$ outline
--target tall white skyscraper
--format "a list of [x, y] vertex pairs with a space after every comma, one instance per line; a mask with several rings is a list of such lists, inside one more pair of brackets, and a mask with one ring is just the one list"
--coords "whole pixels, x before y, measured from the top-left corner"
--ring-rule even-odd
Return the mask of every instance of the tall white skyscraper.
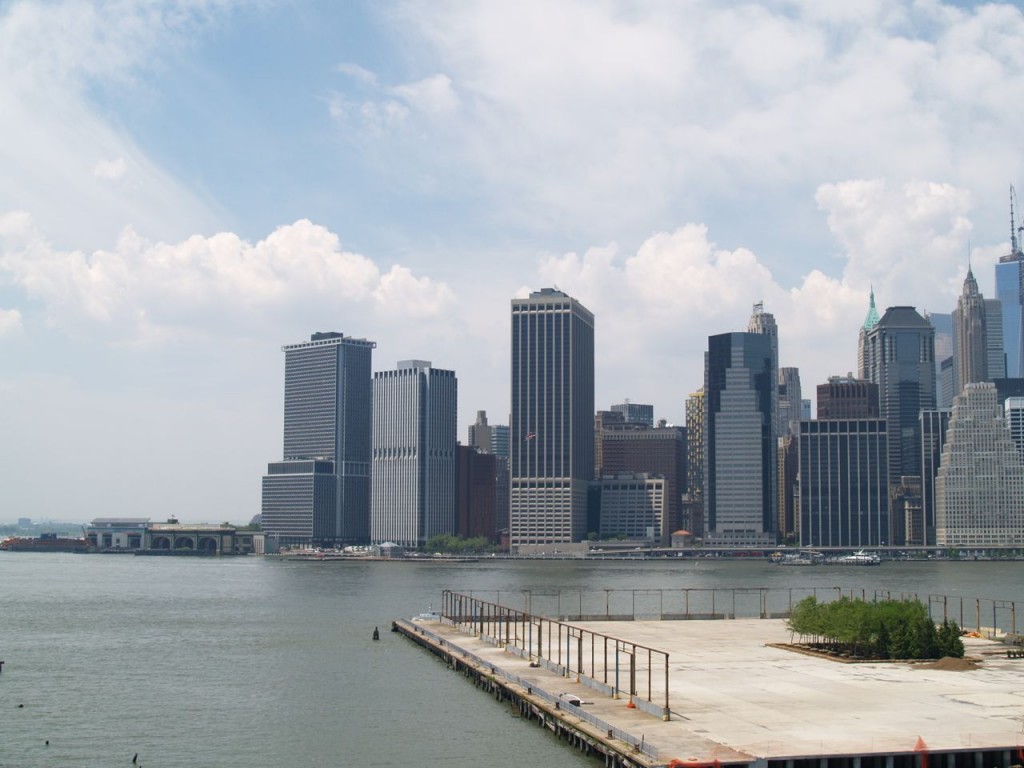
[[554, 288], [532, 292], [527, 299], [512, 299], [510, 465], [510, 542], [513, 552], [524, 546], [581, 541], [587, 534], [587, 488], [594, 475], [594, 316], [579, 301]]
[[376, 543], [391, 542], [409, 547], [419, 547], [436, 534], [455, 534], [457, 523], [457, 381], [454, 371], [434, 368], [429, 361], [410, 360], [398, 362], [395, 370], [376, 372], [373, 377], [373, 429], [371, 501], [371, 540]]
[[936, 545], [941, 546], [979, 547], [1024, 544], [1024, 466], [1003, 416], [994, 384], [987, 383], [969, 383], [954, 400], [935, 484]]

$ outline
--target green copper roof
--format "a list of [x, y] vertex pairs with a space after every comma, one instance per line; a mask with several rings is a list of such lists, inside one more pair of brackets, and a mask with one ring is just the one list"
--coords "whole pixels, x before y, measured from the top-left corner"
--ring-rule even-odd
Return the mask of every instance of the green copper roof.
[[863, 325], [863, 330], [869, 330], [879, 323], [880, 317], [876, 307], [874, 293], [872, 287], [870, 295], [870, 307]]

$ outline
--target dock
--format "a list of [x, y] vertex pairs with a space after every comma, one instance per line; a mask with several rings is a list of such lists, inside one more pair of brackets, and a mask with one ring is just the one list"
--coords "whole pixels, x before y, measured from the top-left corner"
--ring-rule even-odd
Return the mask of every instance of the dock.
[[486, 691], [610, 766], [732, 765], [777, 768], [988, 768], [1024, 764], [1024, 661], [1014, 657], [1003, 643], [980, 637], [964, 637], [966, 654], [973, 663], [841, 662], [793, 651], [783, 619], [753, 619], [558, 622], [497, 610], [484, 621], [477, 604], [472, 613], [394, 621], [393, 629], [431, 651]]

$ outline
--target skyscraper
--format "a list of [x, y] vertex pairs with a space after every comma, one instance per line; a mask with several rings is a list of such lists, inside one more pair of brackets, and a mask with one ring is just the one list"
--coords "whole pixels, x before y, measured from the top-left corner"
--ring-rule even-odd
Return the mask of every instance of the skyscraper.
[[880, 414], [879, 405], [879, 389], [877, 383], [848, 377], [833, 376], [829, 378], [828, 383], [817, 385], [817, 416], [819, 420], [841, 419], [878, 418]]
[[799, 442], [800, 546], [866, 547], [889, 544], [889, 493], [886, 466], [887, 451], [886, 421], [876, 418], [810, 420], [802, 422]]
[[777, 454], [774, 433], [773, 392], [777, 391], [776, 376], [772, 366], [772, 345], [769, 335], [757, 333], [727, 333], [709, 337], [709, 348], [706, 354], [704, 391], [705, 409], [704, 493], [708, 528], [704, 541], [722, 545], [773, 545], [775, 541], [776, 468]]
[[371, 355], [376, 343], [331, 332], [312, 334], [310, 341], [285, 346], [285, 379], [283, 461], [271, 463], [263, 479], [262, 524], [265, 532], [283, 543], [311, 543], [335, 544], [367, 542], [369, 534], [369, 490], [371, 422]]
[[995, 267], [995, 278], [996, 298], [1001, 302], [1003, 339], [1006, 365], [1006, 376], [1010, 378], [1024, 378], [1024, 254], [1021, 250], [1014, 218], [1014, 209], [1015, 191], [1010, 187], [1010, 224], [1011, 244], [1010, 253], [1000, 257]]
[[920, 410], [934, 410], [936, 401], [936, 380], [934, 360], [934, 329], [912, 306], [889, 307], [874, 327], [862, 332], [863, 366], [861, 377], [878, 385], [881, 416], [886, 420], [890, 454], [889, 467], [889, 484], [899, 483], [901, 476], [921, 476], [920, 429]]
[[511, 401], [510, 448], [511, 479], [510, 544], [514, 552], [521, 546], [576, 542], [587, 536], [587, 488], [594, 474], [594, 315], [575, 299], [558, 290], [547, 288], [511, 302]]
[[456, 533], [457, 521], [457, 381], [453, 371], [434, 368], [428, 360], [399, 361], [395, 370], [376, 372], [373, 377], [373, 430], [371, 520], [371, 540], [376, 543], [391, 542], [411, 547], [421, 546], [434, 535]]
[[954, 392], [958, 393], [966, 384], [987, 381], [1005, 376], [1003, 355], [1002, 312], [999, 300], [985, 300], [969, 267], [957, 305], [952, 315], [952, 329], [954, 353]]
[[799, 369], [795, 367], [780, 367], [778, 371], [778, 409], [776, 433], [778, 437], [799, 433], [799, 422], [801, 418], [801, 409], [802, 392]]
[[878, 324], [880, 317], [876, 307], [874, 292], [872, 287], [870, 292], [869, 309], [866, 316], [859, 333], [857, 362], [859, 378], [867, 378], [866, 372], [865, 347], [867, 334]]
[[468, 445], [475, 448], [482, 453], [493, 454], [507, 459], [509, 455], [509, 425], [489, 424], [486, 411], [477, 411], [476, 422], [468, 427]]
[[1024, 544], [1024, 465], [1004, 420], [994, 385], [987, 383], [969, 383], [955, 399], [935, 485], [936, 507], [936, 545], [941, 546], [990, 546]]

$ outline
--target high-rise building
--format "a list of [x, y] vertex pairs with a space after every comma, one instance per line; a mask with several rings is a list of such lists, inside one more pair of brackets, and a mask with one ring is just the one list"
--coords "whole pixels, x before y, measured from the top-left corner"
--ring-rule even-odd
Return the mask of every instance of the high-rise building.
[[952, 315], [952, 323], [954, 355], [954, 392], [958, 393], [968, 383], [987, 381], [1005, 377], [1005, 367], [1003, 355], [1002, 313], [1000, 300], [985, 299], [980, 292], [972, 271], [969, 267], [957, 306]]
[[977, 547], [1024, 544], [1024, 465], [1005, 422], [994, 385], [986, 382], [970, 384], [955, 398], [935, 487], [936, 503], [936, 545], [945, 547], [950, 546]]
[[936, 365], [937, 383], [937, 407], [942, 408], [950, 408], [955, 392], [953, 390], [954, 347], [953, 336], [953, 317], [951, 313], [938, 313], [925, 311], [924, 316], [932, 325], [935, 330], [934, 344]]
[[684, 427], [667, 426], [646, 428], [637, 424], [635, 429], [604, 429], [600, 437], [603, 459], [602, 476], [630, 473], [642, 473], [663, 479], [664, 501], [664, 514], [659, 517], [665, 526], [654, 533], [667, 547], [672, 533], [682, 526], [682, 494], [685, 489], [686, 467], [686, 432]]
[[889, 476], [891, 484], [900, 482], [901, 476], [921, 476], [920, 431], [920, 410], [934, 410], [936, 406], [936, 384], [934, 358], [934, 328], [911, 306], [891, 306], [870, 330], [862, 331], [863, 367], [859, 376], [878, 385], [881, 418], [886, 419], [890, 455]]
[[772, 343], [768, 334], [748, 333], [724, 333], [709, 337], [709, 347], [705, 357], [704, 492], [707, 526], [704, 542], [719, 545], [771, 546], [775, 543], [776, 466], [777, 448], [774, 434], [775, 416], [772, 407], [777, 378], [772, 365]]
[[912, 518], [905, 520], [906, 544], [912, 546], [935, 545], [935, 480], [937, 476], [950, 415], [948, 407], [935, 410], [921, 410], [922, 499], [920, 520]]
[[869, 309], [859, 332], [857, 364], [858, 368], [858, 376], [863, 379], [867, 377], [865, 373], [866, 369], [865, 348], [867, 334], [878, 324], [880, 317], [876, 307], [874, 291], [873, 293], [873, 286], [870, 291]]
[[507, 459], [509, 454], [509, 425], [492, 425], [488, 423], [486, 411], [477, 411], [476, 422], [468, 427], [468, 446], [476, 448], [479, 452], [497, 455]]
[[[772, 416], [771, 429], [771, 471], [769, 492], [772, 499], [772, 508], [776, 509], [778, 490], [777, 461], [777, 439], [780, 434], [785, 434], [789, 430], [779, 431], [780, 416], [779, 401], [780, 392], [779, 385], [779, 338], [778, 327], [774, 315], [764, 310], [763, 302], [755, 302], [748, 324], [747, 332], [767, 336], [770, 342], [771, 388], [771, 399], [770, 408]], [[773, 516], [770, 530], [777, 533], [775, 516]]]
[[373, 426], [371, 524], [371, 540], [376, 543], [392, 542], [406, 547], [419, 547], [436, 534], [455, 534], [457, 525], [457, 381], [454, 371], [434, 368], [429, 361], [409, 360], [398, 362], [396, 369], [374, 373], [373, 379]]
[[799, 422], [802, 416], [802, 395], [799, 369], [795, 367], [780, 367], [778, 371], [778, 413], [776, 433], [779, 437], [799, 433]]
[[498, 541], [497, 502], [497, 473], [496, 464], [505, 461], [493, 454], [480, 452], [475, 447], [459, 445], [457, 449], [458, 462], [457, 485], [458, 512], [456, 533], [463, 538], [484, 538], [493, 543]]
[[1007, 378], [1024, 378], [1024, 254], [1021, 250], [1014, 218], [1014, 189], [1010, 187], [1010, 226], [1011, 242], [1010, 253], [1000, 257], [995, 267], [995, 282], [996, 298], [1001, 302], [1003, 339], [1005, 356], [1006, 374]]
[[815, 547], [852, 547], [881, 546], [889, 543], [889, 492], [886, 468], [887, 452], [886, 423], [883, 419], [856, 418], [844, 419], [811, 420], [802, 422], [799, 443], [800, 545]]
[[369, 535], [369, 488], [371, 437], [371, 355], [376, 343], [333, 332], [311, 334], [310, 341], [284, 346], [285, 368], [283, 461], [271, 463], [263, 480], [262, 505], [262, 525], [266, 534], [284, 544], [315, 543], [330, 545], [367, 542]]
[[575, 299], [558, 290], [551, 288], [531, 293], [527, 299], [512, 299], [510, 465], [510, 542], [513, 552], [525, 546], [581, 541], [587, 534], [587, 491], [594, 474], [594, 315]]
[[879, 389], [876, 383], [850, 377], [831, 376], [826, 384], [817, 385], [817, 416], [818, 420], [837, 419], [879, 418]]
[[621, 413], [625, 422], [631, 424], [637, 424], [648, 427], [654, 427], [653, 409], [653, 405], [633, 403], [627, 399], [624, 403], [612, 405], [610, 410], [617, 413]]

